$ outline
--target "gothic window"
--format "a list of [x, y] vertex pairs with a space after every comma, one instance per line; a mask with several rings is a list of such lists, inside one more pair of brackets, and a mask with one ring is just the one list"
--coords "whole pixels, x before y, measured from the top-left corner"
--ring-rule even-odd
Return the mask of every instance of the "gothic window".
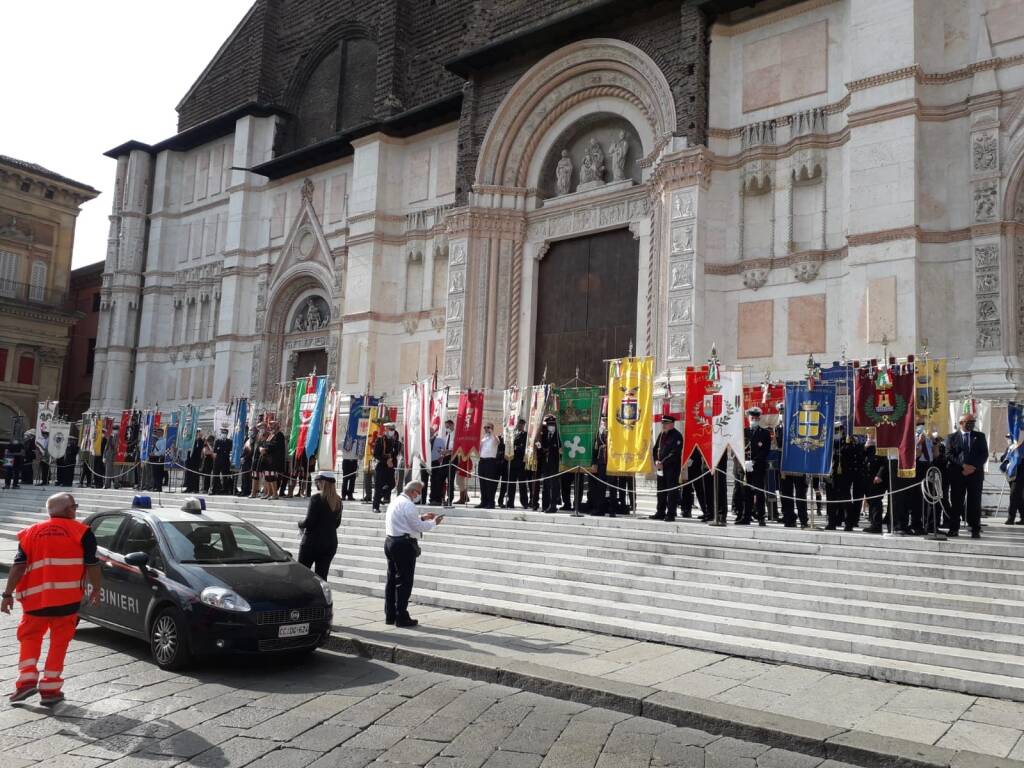
[[200, 327], [199, 329], [201, 341], [208, 341], [210, 337], [210, 304], [208, 299], [201, 302], [200, 317]]
[[424, 266], [422, 252], [410, 253], [407, 265], [405, 308], [405, 312], [415, 312], [422, 309], [424, 273]]
[[16, 295], [16, 285], [18, 273], [18, 256], [12, 252], [4, 251], [0, 251], [0, 296], [13, 297]]
[[181, 339], [183, 314], [183, 304], [176, 304], [174, 310], [174, 314], [172, 336], [172, 344], [176, 346], [182, 343]]
[[375, 42], [362, 38], [349, 38], [341, 40], [326, 52], [305, 79], [297, 98], [294, 110], [295, 117], [291, 129], [291, 139], [288, 149], [298, 149], [326, 139], [340, 132], [372, 120], [376, 81], [377, 47]]
[[435, 254], [433, 262], [432, 287], [432, 306], [436, 308], [445, 306], [447, 298], [448, 256], [447, 251], [435, 250]]
[[37, 261], [32, 264], [29, 293], [29, 299], [35, 301], [43, 301], [45, 293], [47, 278], [47, 267], [45, 263]]
[[190, 344], [195, 341], [195, 333], [196, 309], [195, 302], [191, 301], [187, 306], [186, 311], [185, 339], [183, 343]]

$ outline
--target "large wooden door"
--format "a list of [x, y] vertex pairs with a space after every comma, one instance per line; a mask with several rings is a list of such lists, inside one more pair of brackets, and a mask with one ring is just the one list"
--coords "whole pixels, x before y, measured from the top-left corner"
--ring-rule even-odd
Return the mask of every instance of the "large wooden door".
[[291, 378], [298, 378], [307, 376], [314, 372], [318, 375], [324, 375], [328, 373], [327, 368], [328, 360], [326, 350], [321, 348], [313, 350], [304, 350], [299, 352], [296, 360], [294, 373], [293, 371]]
[[597, 385], [606, 384], [606, 359], [628, 355], [630, 341], [635, 340], [639, 257], [638, 243], [627, 228], [590, 236], [553, 243], [540, 263], [535, 348], [534, 380], [540, 383], [546, 367], [548, 383], [559, 385], [574, 377], [577, 367], [582, 381]]

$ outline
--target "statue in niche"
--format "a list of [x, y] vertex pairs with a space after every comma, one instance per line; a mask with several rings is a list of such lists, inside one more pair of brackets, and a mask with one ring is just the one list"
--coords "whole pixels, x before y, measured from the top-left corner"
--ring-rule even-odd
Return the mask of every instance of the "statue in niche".
[[571, 190], [571, 177], [573, 168], [573, 164], [567, 150], [563, 149], [561, 152], [561, 158], [558, 162], [556, 168], [556, 195], [562, 195], [568, 194]]
[[293, 324], [292, 331], [315, 331], [320, 330], [327, 326], [329, 319], [321, 309], [316, 298], [310, 297], [306, 302], [305, 307], [296, 314]]
[[597, 139], [592, 137], [588, 148], [587, 153], [591, 158], [594, 171], [595, 180], [602, 182], [604, 181], [605, 163], [605, 157], [603, 149]]
[[594, 169], [592, 156], [588, 153], [584, 155], [580, 172], [580, 183], [576, 189], [581, 190], [585, 185], [593, 184], [597, 181]]
[[625, 179], [625, 162], [628, 149], [628, 144], [625, 135], [625, 131], [620, 130], [618, 134], [618, 139], [614, 141], [609, 149], [609, 154], [612, 161], [612, 180], [617, 182]]

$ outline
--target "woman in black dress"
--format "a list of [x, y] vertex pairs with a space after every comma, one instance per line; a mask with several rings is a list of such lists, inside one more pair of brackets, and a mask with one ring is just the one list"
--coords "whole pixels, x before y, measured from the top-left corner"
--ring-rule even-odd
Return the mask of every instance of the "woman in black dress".
[[211, 434], [207, 439], [202, 451], [202, 462], [200, 471], [202, 477], [203, 493], [210, 493], [213, 476], [214, 462], [214, 439]]
[[302, 533], [298, 557], [299, 563], [311, 569], [322, 579], [326, 581], [331, 563], [338, 547], [338, 536], [337, 532], [342, 516], [342, 501], [336, 490], [336, 481], [334, 473], [329, 471], [321, 471], [316, 474], [315, 483], [318, 491], [311, 496], [305, 519], [299, 522], [298, 526]]
[[266, 487], [267, 499], [279, 499], [279, 484], [282, 476], [285, 472], [285, 463], [287, 447], [284, 435], [279, 429], [277, 422], [270, 422], [270, 429], [271, 438], [265, 443], [264, 456], [267, 464], [266, 469]]
[[245, 441], [242, 448], [239, 471], [241, 484], [241, 490], [237, 495], [244, 497], [248, 496], [252, 493], [253, 485], [253, 467], [254, 445], [256, 440], [255, 429]]

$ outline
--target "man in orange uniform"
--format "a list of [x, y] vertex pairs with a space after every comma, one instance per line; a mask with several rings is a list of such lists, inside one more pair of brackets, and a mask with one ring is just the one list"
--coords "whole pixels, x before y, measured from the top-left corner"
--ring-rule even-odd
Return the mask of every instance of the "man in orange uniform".
[[[92, 604], [99, 603], [101, 576], [96, 550], [97, 544], [90, 527], [76, 521], [77, 503], [70, 493], [58, 493], [47, 499], [48, 520], [26, 528], [18, 534], [19, 546], [0, 604], [3, 613], [11, 613], [14, 596], [22, 603], [23, 615], [16, 634], [20, 644], [19, 673], [15, 690], [8, 698], [12, 703], [25, 700], [39, 691], [41, 705], [52, 706], [62, 701], [62, 673], [67, 650], [76, 628], [78, 611], [84, 595], [84, 583], [87, 576], [92, 589], [89, 598]], [[43, 639], [48, 630], [51, 635], [41, 683], [37, 667]]]

